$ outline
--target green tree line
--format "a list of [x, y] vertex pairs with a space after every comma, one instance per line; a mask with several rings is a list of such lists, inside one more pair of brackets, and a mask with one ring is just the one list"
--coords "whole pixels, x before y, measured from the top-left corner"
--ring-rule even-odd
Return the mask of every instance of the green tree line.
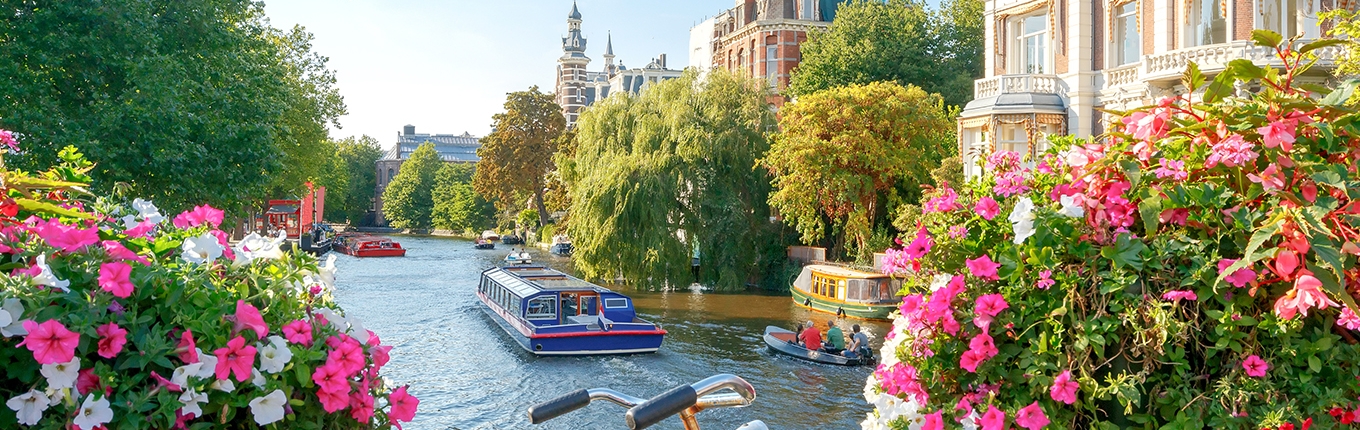
[[494, 226], [496, 211], [492, 204], [475, 192], [472, 182], [476, 169], [472, 164], [452, 163], [443, 163], [432, 143], [426, 142], [418, 147], [402, 165], [383, 193], [383, 210], [389, 226], [396, 228], [424, 230], [433, 228], [460, 232], [475, 232]]

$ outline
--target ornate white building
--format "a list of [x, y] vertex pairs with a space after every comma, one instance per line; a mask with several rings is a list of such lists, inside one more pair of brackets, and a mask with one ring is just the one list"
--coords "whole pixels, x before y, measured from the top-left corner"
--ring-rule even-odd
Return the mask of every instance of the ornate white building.
[[652, 84], [665, 80], [679, 77], [684, 72], [667, 68], [666, 55], [662, 54], [641, 69], [629, 69], [621, 63], [616, 65], [612, 45], [612, 36], [608, 36], [604, 57], [605, 62], [603, 70], [596, 72], [587, 70], [591, 59], [585, 55], [587, 42], [581, 31], [582, 16], [574, 1], [573, 8], [568, 17], [568, 35], [562, 38], [563, 55], [558, 61], [555, 95], [557, 103], [562, 107], [568, 128], [574, 126], [582, 110], [594, 103], [609, 96], [612, 91], [621, 91], [636, 94]]
[[[1159, 98], [1186, 92], [1179, 79], [1192, 61], [1210, 78], [1234, 59], [1249, 59], [1261, 66], [1280, 66], [1271, 49], [1254, 46], [1250, 39], [1253, 29], [1269, 29], [1288, 36], [1298, 35], [1306, 40], [1320, 37], [1328, 29], [1318, 19], [1318, 13], [1336, 7], [1355, 8], [1353, 0], [990, 0], [985, 3], [986, 42], [985, 77], [975, 82], [975, 99], [966, 106], [958, 122], [961, 154], [965, 157], [965, 174], [977, 174], [976, 156], [998, 149], [1015, 151], [1034, 156], [1046, 150], [1046, 135], [1068, 133], [1084, 137], [1103, 133], [1105, 116], [1097, 109], [1121, 110], [1150, 104]], [[1333, 47], [1316, 51], [1321, 60], [1307, 79], [1325, 81], [1341, 48]]]

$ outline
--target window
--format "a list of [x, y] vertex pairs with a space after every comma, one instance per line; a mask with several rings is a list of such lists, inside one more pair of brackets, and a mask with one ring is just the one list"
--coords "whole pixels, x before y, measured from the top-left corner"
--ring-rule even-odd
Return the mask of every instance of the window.
[[1049, 61], [1047, 48], [1048, 34], [1047, 30], [1048, 18], [1046, 12], [1021, 18], [1016, 25], [1016, 37], [1014, 50], [1017, 54], [1012, 66], [1012, 73], [1037, 74], [1047, 73], [1047, 65]]
[[393, 169], [389, 168], [387, 171], [387, 177], [389, 181], [394, 177], [394, 173], [395, 174]]
[[1140, 61], [1142, 40], [1138, 26], [1138, 2], [1135, 0], [1116, 7], [1114, 11], [1114, 44], [1113, 49], [1115, 65], [1120, 66], [1134, 63]]
[[805, 20], [814, 20], [814, 0], [801, 0], [801, 5], [799, 13], [799, 18]]
[[1192, 0], [1188, 12], [1189, 27], [1187, 31], [1187, 47], [1226, 43], [1226, 20], [1219, 0]]
[[1278, 33], [1288, 38], [1299, 33], [1297, 22], [1299, 10], [1297, 6], [1297, 0], [1263, 0], [1261, 4], [1262, 8], [1260, 10], [1262, 22], [1261, 28]]
[[608, 298], [604, 300], [604, 307], [607, 309], [622, 309], [628, 307], [628, 303], [627, 299], [621, 298]]
[[778, 82], [777, 76], [778, 68], [778, 63], [775, 58], [776, 56], [777, 46], [774, 44], [770, 44], [766, 46], [765, 64], [766, 70], [766, 78], [768, 85], [772, 88], [777, 88]]
[[526, 319], [557, 319], [556, 306], [556, 297], [538, 297], [528, 301], [527, 308]]

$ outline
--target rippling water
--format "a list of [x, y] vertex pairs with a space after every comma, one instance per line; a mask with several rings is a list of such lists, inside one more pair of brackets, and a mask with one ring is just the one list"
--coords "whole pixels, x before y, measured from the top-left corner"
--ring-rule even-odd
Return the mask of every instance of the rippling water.
[[[755, 404], [747, 408], [707, 410], [697, 416], [704, 429], [733, 429], [748, 421], [761, 419], [775, 429], [856, 428], [870, 408], [861, 396], [869, 367], [840, 367], [815, 364], [769, 353], [761, 338], [767, 324], [788, 327], [811, 318], [823, 326], [828, 316], [810, 313], [794, 305], [787, 296], [680, 292], [660, 293], [628, 291], [641, 317], [659, 323], [669, 332], [658, 354], [596, 357], [536, 357], [522, 350], [481, 311], [473, 293], [480, 271], [498, 264], [508, 250], [480, 251], [464, 240], [418, 237], [397, 238], [409, 251], [406, 258], [359, 259], [339, 254], [336, 300], [395, 349], [384, 374], [396, 383], [407, 384], [422, 403], [411, 429], [625, 429], [624, 408], [602, 401], [537, 426], [528, 423], [526, 408], [577, 389], [607, 387], [644, 399], [718, 373], [732, 373], [747, 379], [758, 390]], [[532, 249], [536, 262], [567, 269], [570, 261]], [[887, 324], [859, 322], [876, 342], [887, 329]], [[673, 418], [652, 428], [681, 429], [680, 420]], [[850, 321], [842, 325], [848, 334]]]

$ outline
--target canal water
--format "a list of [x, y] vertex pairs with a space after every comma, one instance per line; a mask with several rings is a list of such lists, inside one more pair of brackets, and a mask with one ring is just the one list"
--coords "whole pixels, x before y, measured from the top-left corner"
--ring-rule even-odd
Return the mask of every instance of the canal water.
[[[577, 389], [606, 387], [643, 398], [720, 373], [732, 373], [747, 379], [757, 389], [757, 401], [748, 408], [707, 410], [697, 415], [704, 430], [731, 429], [758, 418], [774, 429], [856, 429], [870, 408], [862, 394], [869, 367], [839, 367], [811, 363], [769, 353], [761, 337], [768, 324], [790, 328], [799, 321], [815, 320], [822, 328], [829, 316], [811, 313], [794, 305], [787, 295], [719, 294], [687, 291], [663, 293], [628, 291], [641, 317], [660, 324], [669, 332], [658, 354], [591, 357], [536, 357], [522, 350], [481, 310], [473, 292], [480, 272], [499, 263], [508, 251], [502, 244], [493, 251], [474, 250], [470, 241], [424, 237], [398, 237], [409, 254], [403, 258], [359, 259], [339, 254], [336, 299], [347, 312], [358, 317], [387, 344], [395, 346], [384, 374], [396, 383], [411, 385], [410, 392], [422, 400], [412, 429], [626, 429], [623, 407], [598, 401], [587, 407], [539, 425], [528, 424], [526, 408]], [[567, 270], [570, 261], [533, 248], [534, 261]], [[859, 322], [877, 346], [888, 324]], [[673, 418], [652, 428], [681, 429], [680, 420]], [[846, 333], [852, 321], [842, 321]]]

